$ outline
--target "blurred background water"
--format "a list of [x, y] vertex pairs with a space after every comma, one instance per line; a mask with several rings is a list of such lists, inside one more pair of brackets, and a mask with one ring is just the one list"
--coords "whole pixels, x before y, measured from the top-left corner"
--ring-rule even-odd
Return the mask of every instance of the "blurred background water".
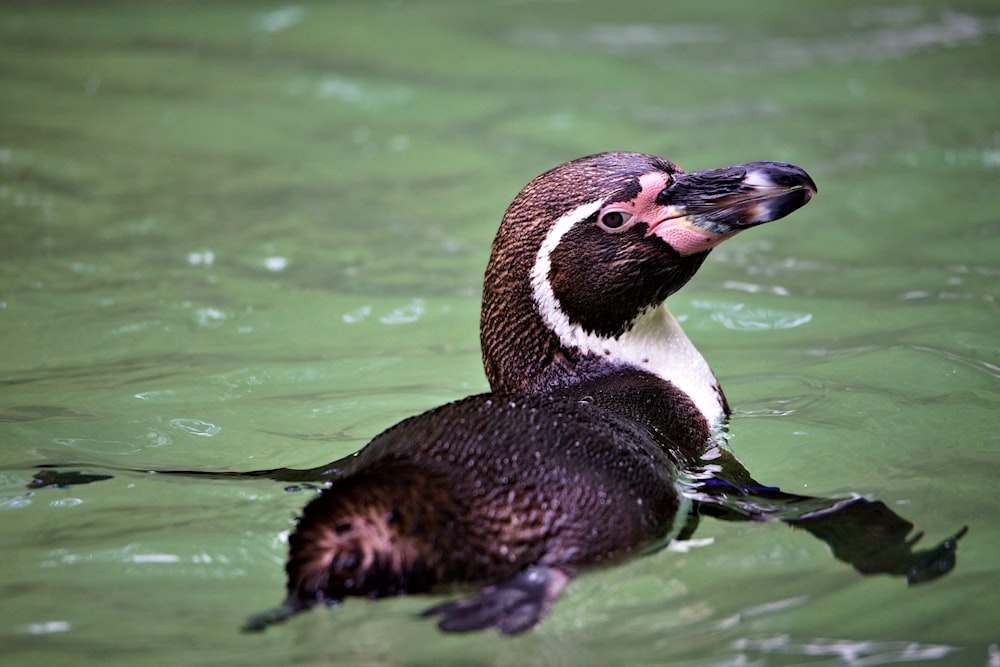
[[[268, 3], [6, 2], [0, 9], [0, 443], [0, 636], [4, 664], [689, 665], [910, 663], [1000, 665], [997, 399], [1000, 395], [997, 289], [1000, 276], [1000, 6], [990, 1], [836, 2], [470, 2], [463, 0]], [[319, 610], [256, 637], [236, 632], [244, 618], [282, 598], [285, 535], [306, 496], [270, 482], [203, 481], [124, 473], [99, 484], [28, 492], [33, 465], [70, 462], [96, 473], [103, 467], [233, 469], [320, 465], [357, 449], [379, 430], [420, 410], [485, 389], [477, 335], [480, 284], [492, 237], [505, 206], [528, 179], [560, 162], [606, 149], [662, 154], [690, 171], [761, 159], [795, 162], [814, 175], [820, 195], [793, 218], [751, 231], [719, 249], [670, 305], [719, 375], [735, 408], [731, 445], [758, 478], [789, 491], [823, 495], [858, 493], [882, 499], [936, 542], [968, 523], [955, 572], [924, 587], [853, 573], [810, 536], [780, 526], [702, 522], [697, 549], [666, 551], [578, 579], [539, 629], [518, 638], [443, 635], [415, 615], [429, 600], [413, 598]]]

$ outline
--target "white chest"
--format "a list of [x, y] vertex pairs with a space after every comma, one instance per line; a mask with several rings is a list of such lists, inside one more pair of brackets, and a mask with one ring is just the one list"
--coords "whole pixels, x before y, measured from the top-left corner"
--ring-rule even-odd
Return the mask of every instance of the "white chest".
[[[608, 354], [609, 358], [636, 366], [671, 382], [689, 396], [705, 417], [711, 428], [717, 426], [725, 416], [724, 406], [717, 379], [705, 359], [685, 334], [680, 325], [668, 310], [661, 306], [642, 316], [631, 330], [616, 339], [594, 340], [591, 344], [604, 345], [600, 349], [601, 354]], [[595, 348], [589, 350], [596, 353]]]
[[531, 275], [534, 300], [545, 323], [559, 338], [564, 345], [614, 362], [627, 364], [654, 374], [672, 383], [690, 397], [713, 429], [720, 424], [725, 415], [723, 403], [717, 380], [704, 358], [687, 337], [678, 322], [664, 306], [652, 309], [640, 316], [629, 331], [615, 338], [603, 337], [586, 331], [578, 325], [572, 323], [560, 307], [548, 279], [551, 266], [550, 255], [565, 233], [575, 224], [585, 219], [601, 207], [602, 202], [592, 202], [567, 213], [550, 230], [539, 251]]

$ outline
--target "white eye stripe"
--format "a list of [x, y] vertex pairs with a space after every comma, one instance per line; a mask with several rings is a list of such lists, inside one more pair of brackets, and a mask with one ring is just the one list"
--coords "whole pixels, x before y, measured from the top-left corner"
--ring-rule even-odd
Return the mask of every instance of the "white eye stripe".
[[531, 282], [534, 301], [547, 327], [555, 332], [564, 345], [572, 347], [581, 347], [575, 340], [583, 331], [577, 326], [571, 324], [554, 294], [549, 278], [551, 267], [551, 255], [566, 233], [576, 224], [587, 219], [601, 208], [603, 200], [582, 205], [568, 212], [559, 219], [548, 232], [536, 256], [536, 260], [531, 272]]
[[[546, 265], [544, 275], [546, 279], [550, 266], [549, 257], [564, 235], [576, 224], [588, 218], [601, 208], [603, 200], [584, 204], [563, 215], [551, 228], [544, 239], [537, 256], [535, 269], [538, 270], [538, 261], [544, 261]], [[532, 276], [534, 282], [535, 271], [533, 269]]]

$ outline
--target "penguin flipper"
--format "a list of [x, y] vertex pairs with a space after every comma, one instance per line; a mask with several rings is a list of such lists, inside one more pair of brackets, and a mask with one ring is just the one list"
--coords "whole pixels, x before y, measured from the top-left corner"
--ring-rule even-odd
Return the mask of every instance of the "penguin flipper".
[[528, 568], [501, 584], [483, 589], [479, 594], [466, 598], [437, 605], [424, 611], [423, 616], [442, 616], [437, 626], [444, 632], [466, 632], [495, 627], [504, 635], [513, 635], [526, 631], [542, 620], [571, 577], [564, 572], [554, 568], [536, 565]]

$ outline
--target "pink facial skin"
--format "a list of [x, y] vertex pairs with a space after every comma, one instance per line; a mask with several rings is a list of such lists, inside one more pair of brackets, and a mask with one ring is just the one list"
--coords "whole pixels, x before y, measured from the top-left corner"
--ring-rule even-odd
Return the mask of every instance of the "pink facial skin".
[[714, 247], [735, 234], [719, 235], [709, 233], [694, 227], [683, 217], [676, 217], [671, 219], [665, 219], [658, 223], [654, 223], [647, 235], [654, 234], [662, 239], [677, 251], [680, 255], [685, 256], [705, 251]]
[[657, 195], [670, 183], [671, 175], [661, 172], [646, 174], [640, 177], [641, 191], [635, 199], [624, 202], [617, 202], [602, 208], [599, 217], [608, 211], [620, 211], [629, 216], [630, 224], [623, 228], [642, 222], [648, 225], [647, 236], [656, 235], [676, 250], [680, 255], [685, 256], [705, 251], [714, 247], [737, 233], [722, 235], [709, 233], [694, 226], [683, 211], [671, 205], [664, 206], [656, 202]]

